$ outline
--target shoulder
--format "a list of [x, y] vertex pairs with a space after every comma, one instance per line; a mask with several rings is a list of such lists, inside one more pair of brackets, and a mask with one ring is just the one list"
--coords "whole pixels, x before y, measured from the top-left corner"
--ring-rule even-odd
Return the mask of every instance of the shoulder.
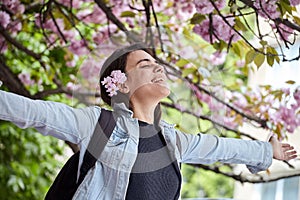
[[165, 121], [166, 120], [161, 120], [160, 122], [160, 126], [165, 129], [167, 128], [168, 129], [174, 129], [175, 131], [175, 128], [176, 124], [171, 124]]

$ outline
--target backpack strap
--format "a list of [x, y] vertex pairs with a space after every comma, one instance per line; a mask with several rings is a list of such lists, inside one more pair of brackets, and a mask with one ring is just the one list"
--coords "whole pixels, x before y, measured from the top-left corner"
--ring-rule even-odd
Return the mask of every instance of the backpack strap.
[[80, 170], [80, 176], [79, 174], [78, 184], [80, 184], [83, 180], [87, 173], [95, 164], [97, 160], [100, 156], [109, 139], [116, 124], [112, 111], [101, 109], [101, 113], [90, 141], [86, 150]]

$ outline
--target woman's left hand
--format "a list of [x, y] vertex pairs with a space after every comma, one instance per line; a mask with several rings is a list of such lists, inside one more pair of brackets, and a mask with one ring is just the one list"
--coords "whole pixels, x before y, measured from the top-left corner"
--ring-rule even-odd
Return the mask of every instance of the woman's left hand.
[[283, 143], [279, 142], [276, 136], [272, 136], [269, 140], [270, 144], [271, 143], [273, 150], [273, 158], [279, 160], [287, 161], [293, 159], [297, 157], [297, 153], [294, 149], [294, 147], [287, 143]]

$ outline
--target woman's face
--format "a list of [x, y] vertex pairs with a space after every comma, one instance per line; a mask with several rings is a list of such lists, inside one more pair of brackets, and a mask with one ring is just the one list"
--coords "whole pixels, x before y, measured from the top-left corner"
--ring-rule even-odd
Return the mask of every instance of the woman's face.
[[152, 98], [159, 99], [159, 100], [169, 95], [170, 91], [167, 85], [166, 80], [166, 76], [165, 71], [163, 66], [159, 65], [155, 59], [151, 55], [146, 52], [142, 50], [138, 50], [130, 53], [127, 58], [126, 68], [127, 78], [126, 84], [129, 90], [130, 100], [133, 96], [139, 98], [148, 98], [148, 100]]

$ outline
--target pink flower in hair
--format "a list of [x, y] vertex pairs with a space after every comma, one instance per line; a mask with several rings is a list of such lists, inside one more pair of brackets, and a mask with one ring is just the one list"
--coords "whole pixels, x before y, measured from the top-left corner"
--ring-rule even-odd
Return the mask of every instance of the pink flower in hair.
[[105, 80], [101, 81], [101, 84], [104, 85], [105, 88], [107, 88], [106, 92], [108, 92], [110, 97], [117, 95], [117, 91], [119, 90], [118, 85], [121, 84], [125, 83], [125, 82], [127, 79], [126, 75], [119, 70], [115, 70], [111, 72], [111, 75], [103, 79]]

